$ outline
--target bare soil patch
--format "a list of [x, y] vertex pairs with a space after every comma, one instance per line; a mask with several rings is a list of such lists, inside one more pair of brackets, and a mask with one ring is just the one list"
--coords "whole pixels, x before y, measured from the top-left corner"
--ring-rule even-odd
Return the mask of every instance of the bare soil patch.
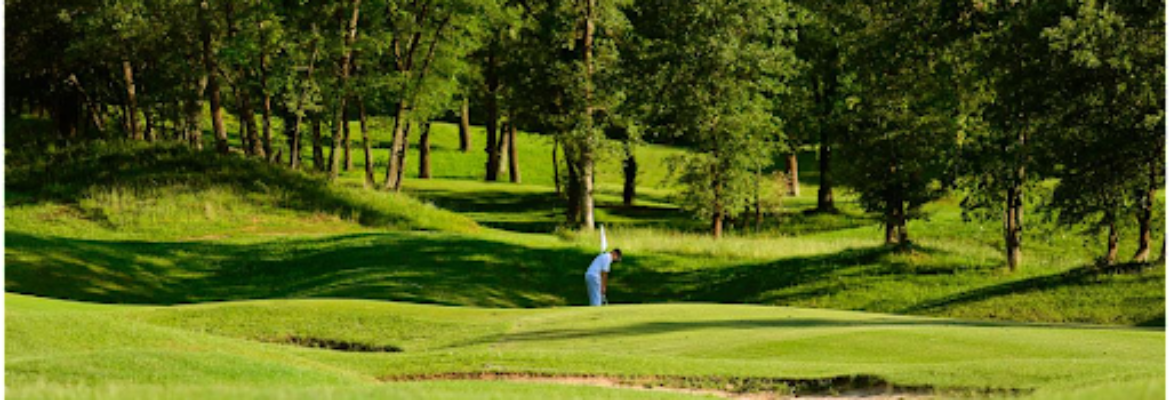
[[[476, 372], [472, 373], [448, 373], [382, 377], [383, 381], [393, 382], [429, 380], [473, 380], [527, 382], [594, 386], [641, 390], [661, 391], [702, 395], [711, 395], [725, 398], [759, 400], [795, 398], [806, 399], [839, 399], [843, 398], [881, 400], [906, 399], [928, 399], [937, 397], [938, 393], [932, 388], [895, 385], [873, 376], [847, 376], [819, 379], [793, 379], [746, 377], [698, 377], [664, 376], [620, 377], [615, 376], [496, 372]], [[989, 391], [975, 391], [985, 393]]]

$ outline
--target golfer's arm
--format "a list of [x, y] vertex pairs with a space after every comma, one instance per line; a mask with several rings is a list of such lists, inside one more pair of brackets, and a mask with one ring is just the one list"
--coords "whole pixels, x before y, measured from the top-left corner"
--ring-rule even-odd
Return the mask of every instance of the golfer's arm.
[[601, 272], [601, 294], [605, 294], [607, 289], [608, 273], [606, 272]]

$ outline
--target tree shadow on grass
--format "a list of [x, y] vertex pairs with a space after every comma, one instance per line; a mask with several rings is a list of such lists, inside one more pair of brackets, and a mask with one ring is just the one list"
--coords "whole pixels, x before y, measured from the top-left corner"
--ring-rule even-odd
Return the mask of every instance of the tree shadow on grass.
[[[1100, 284], [1100, 279], [1111, 275], [1139, 273], [1147, 269], [1149, 265], [1137, 263], [1126, 263], [1113, 266], [1104, 266], [1090, 265], [1072, 269], [1056, 274], [1039, 276], [983, 287], [938, 299], [919, 303], [899, 311], [903, 313], [926, 313], [1009, 295], [1017, 295], [1041, 291], [1050, 291], [1061, 287], [1076, 286], [1084, 287]], [[1139, 326], [1164, 326], [1164, 314], [1162, 318], [1141, 322]], [[1161, 276], [1149, 276], [1145, 279], [1165, 279]]]
[[[317, 239], [280, 240], [248, 244], [205, 242], [163, 242], [86, 240], [6, 232], [7, 291], [58, 298], [110, 303], [168, 304], [270, 298], [329, 297], [375, 299], [468, 306], [501, 307], [535, 307], [586, 304], [583, 273], [595, 254], [574, 248], [542, 249], [460, 235], [433, 233], [380, 233], [344, 235]], [[690, 301], [737, 303], [758, 302], [762, 293], [826, 279], [834, 274], [877, 273], [881, 271], [851, 271], [852, 266], [877, 263], [892, 250], [880, 247], [848, 250], [828, 255], [794, 258], [759, 264], [726, 264], [709, 268], [676, 269], [679, 257], [653, 254], [633, 255], [615, 268], [610, 300], [628, 303]], [[890, 275], [907, 273], [888, 265]], [[772, 298], [771, 301], [783, 303], [793, 298]]]
[[[757, 303], [762, 301], [783, 304], [849, 290], [845, 285], [813, 285], [817, 283], [834, 283], [845, 277], [908, 276], [951, 275], [991, 267], [944, 260], [951, 253], [943, 250], [914, 245], [911, 252], [939, 258], [943, 260], [925, 263], [910, 263], [907, 257], [892, 257], [907, 254], [907, 249], [888, 246], [877, 246], [864, 248], [852, 248], [829, 254], [788, 258], [766, 262], [714, 265], [685, 270], [640, 266], [660, 263], [670, 265], [673, 260], [639, 256], [621, 275], [616, 285], [629, 286], [631, 290], [639, 290], [639, 297], [646, 301], [706, 301], [726, 303]], [[807, 290], [783, 294], [766, 294], [778, 289], [793, 288], [807, 285]]]
[[582, 273], [592, 256], [573, 249], [545, 250], [451, 235], [391, 233], [337, 236], [328, 238], [246, 244], [225, 244], [206, 242], [173, 242], [101, 241], [46, 237], [10, 232], [6, 234], [7, 291], [58, 298], [107, 303], [169, 304], [246, 299], [323, 297], [377, 299], [466, 306], [503, 307], [536, 307], [585, 303]]

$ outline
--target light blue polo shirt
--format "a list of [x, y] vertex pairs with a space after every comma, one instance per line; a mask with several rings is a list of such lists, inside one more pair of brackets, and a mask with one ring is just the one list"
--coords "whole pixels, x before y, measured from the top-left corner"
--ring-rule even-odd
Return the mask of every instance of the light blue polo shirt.
[[606, 252], [597, 256], [592, 262], [585, 276], [600, 277], [601, 272], [610, 272], [610, 268], [613, 261], [612, 253]]

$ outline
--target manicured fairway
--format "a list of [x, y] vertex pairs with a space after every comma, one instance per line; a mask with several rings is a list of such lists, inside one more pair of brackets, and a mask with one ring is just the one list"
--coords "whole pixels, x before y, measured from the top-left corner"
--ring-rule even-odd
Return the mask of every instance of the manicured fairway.
[[[247, 386], [242, 396], [311, 398], [327, 392], [344, 398], [375, 394], [409, 398], [419, 390], [435, 390], [436, 396], [471, 396], [483, 390], [504, 397], [522, 397], [659, 396], [663, 393], [541, 384], [486, 382], [378, 383], [386, 379], [460, 372], [508, 372], [564, 376], [597, 375], [620, 377], [653, 376], [805, 379], [863, 375], [876, 377], [898, 386], [930, 386], [949, 396], [998, 389], [1066, 393], [1099, 385], [1129, 383], [1140, 390], [1164, 374], [1164, 333], [1160, 330], [1009, 324], [778, 307], [688, 304], [518, 310], [450, 307], [353, 300], [272, 300], [164, 307], [94, 305], [7, 294], [6, 383], [15, 398], [153, 396], [160, 393], [177, 397], [198, 398]], [[292, 336], [401, 349], [395, 352], [365, 353], [301, 347], [279, 342]]]

